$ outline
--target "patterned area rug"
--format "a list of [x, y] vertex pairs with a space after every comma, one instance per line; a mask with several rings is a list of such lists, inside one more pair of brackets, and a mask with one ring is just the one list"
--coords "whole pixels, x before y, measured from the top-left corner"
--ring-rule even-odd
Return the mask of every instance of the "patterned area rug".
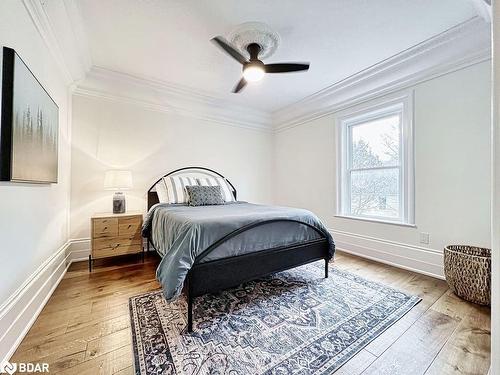
[[323, 279], [324, 262], [304, 266], [239, 286], [216, 295], [207, 295], [196, 298], [194, 305], [194, 322], [192, 334], [185, 333], [187, 304], [183, 298], [171, 303], [167, 303], [159, 290], [130, 298], [130, 308], [134, 351], [137, 374], [145, 375], [158, 374], [242, 374], [331, 374], [371, 341], [399, 319], [421, 300], [417, 297], [409, 295], [383, 285], [369, 281], [350, 273], [332, 267], [329, 278]]

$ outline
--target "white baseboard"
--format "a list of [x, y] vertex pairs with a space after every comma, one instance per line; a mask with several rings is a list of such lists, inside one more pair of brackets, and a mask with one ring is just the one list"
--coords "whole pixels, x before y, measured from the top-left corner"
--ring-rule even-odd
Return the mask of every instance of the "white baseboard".
[[71, 242], [69, 241], [62, 246], [35, 271], [18, 290], [15, 291], [0, 307], [0, 364], [4, 361], [9, 360], [33, 324], [65, 274], [70, 264], [77, 259], [68, 251]]
[[443, 253], [437, 250], [371, 237], [348, 232], [329, 229], [335, 240], [336, 246], [339, 250], [351, 254], [400, 268], [423, 274], [444, 280], [443, 259]]
[[71, 259], [71, 262], [82, 261], [87, 260], [90, 253], [90, 238], [81, 238], [79, 239], [73, 239], [69, 241], [70, 243], [67, 251], [70, 255]]

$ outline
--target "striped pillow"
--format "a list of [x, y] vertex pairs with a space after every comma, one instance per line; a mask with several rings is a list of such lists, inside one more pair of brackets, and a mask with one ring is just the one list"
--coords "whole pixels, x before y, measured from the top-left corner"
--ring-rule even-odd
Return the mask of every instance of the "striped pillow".
[[189, 198], [187, 192], [185, 188], [187, 186], [198, 185], [197, 179], [193, 177], [167, 176], [168, 177], [163, 177], [161, 181], [157, 184], [156, 189], [160, 203], [179, 204], [183, 204], [188, 203]]
[[168, 192], [165, 183], [162, 178], [155, 186], [155, 190], [157, 194], [159, 202], [162, 203], [168, 203]]
[[220, 186], [221, 188], [222, 194], [225, 202], [234, 202], [235, 200], [234, 196], [232, 192], [233, 191], [231, 187], [225, 179], [220, 177], [206, 177], [202, 178], [197, 178], [198, 185], [203, 186]]

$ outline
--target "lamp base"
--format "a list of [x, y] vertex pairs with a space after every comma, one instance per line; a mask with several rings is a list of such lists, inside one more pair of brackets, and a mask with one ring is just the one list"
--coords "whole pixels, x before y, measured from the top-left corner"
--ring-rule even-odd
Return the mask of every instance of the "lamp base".
[[125, 213], [126, 211], [126, 206], [125, 195], [121, 192], [116, 192], [113, 196], [113, 214], [118, 214]]

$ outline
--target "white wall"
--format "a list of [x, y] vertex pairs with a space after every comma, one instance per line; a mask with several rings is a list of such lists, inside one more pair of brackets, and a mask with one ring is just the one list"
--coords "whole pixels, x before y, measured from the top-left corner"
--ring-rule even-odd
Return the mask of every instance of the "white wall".
[[0, 363], [9, 358], [31, 326], [66, 269], [68, 262], [65, 252], [69, 233], [70, 154], [70, 132], [71, 102], [69, 98], [68, 87], [69, 76], [62, 73], [61, 61], [54, 58], [54, 44], [45, 43], [47, 34], [40, 28], [35, 27], [35, 20], [25, 7], [21, 1], [0, 1], [0, 46], [7, 46], [15, 49], [59, 106], [59, 163], [58, 183], [41, 185], [0, 182], [0, 263], [2, 267], [0, 275]]
[[[304, 207], [316, 212], [332, 231], [338, 247], [369, 257], [436, 275], [442, 275], [442, 249], [446, 244], [459, 243], [490, 246], [490, 159], [489, 155], [490, 129], [490, 63], [482, 63], [414, 86], [415, 145], [416, 151], [416, 228], [374, 223], [336, 217], [336, 186], [335, 113], [277, 133], [275, 137], [275, 170], [274, 197], [277, 204]], [[419, 232], [430, 232], [431, 244], [419, 245]]]
[[493, 163], [492, 168], [493, 175], [491, 192], [492, 200], [492, 235], [492, 316], [497, 317], [491, 321], [491, 375], [500, 375], [500, 319], [498, 319], [500, 312], [500, 3], [496, 0], [493, 4], [493, 18], [492, 22], [493, 36], [493, 76], [494, 80], [493, 85], [493, 106], [492, 137], [492, 159]]
[[47, 46], [42, 39], [21, 1], [0, 1], [0, 46], [7, 46], [15, 49], [59, 106], [59, 175], [57, 184], [45, 184], [41, 185], [0, 182], [0, 262], [2, 266], [0, 288], [0, 302], [5, 302], [28, 278], [37, 268], [60, 248], [68, 239], [69, 188], [70, 180], [70, 155], [69, 136], [70, 132], [68, 119], [69, 109], [68, 91], [59, 67], [52, 57]]
[[108, 169], [117, 168], [130, 169], [133, 175], [134, 188], [127, 192], [127, 209], [146, 211], [146, 191], [159, 177], [177, 168], [188, 166], [203, 166], [217, 170], [228, 178], [237, 187], [239, 199], [265, 203], [271, 203], [272, 132], [234, 127], [167, 112], [149, 110], [137, 105], [84, 96], [74, 96], [73, 108], [71, 217], [71, 238], [89, 238], [90, 216], [96, 212], [110, 212], [112, 193], [103, 189], [104, 172]]

